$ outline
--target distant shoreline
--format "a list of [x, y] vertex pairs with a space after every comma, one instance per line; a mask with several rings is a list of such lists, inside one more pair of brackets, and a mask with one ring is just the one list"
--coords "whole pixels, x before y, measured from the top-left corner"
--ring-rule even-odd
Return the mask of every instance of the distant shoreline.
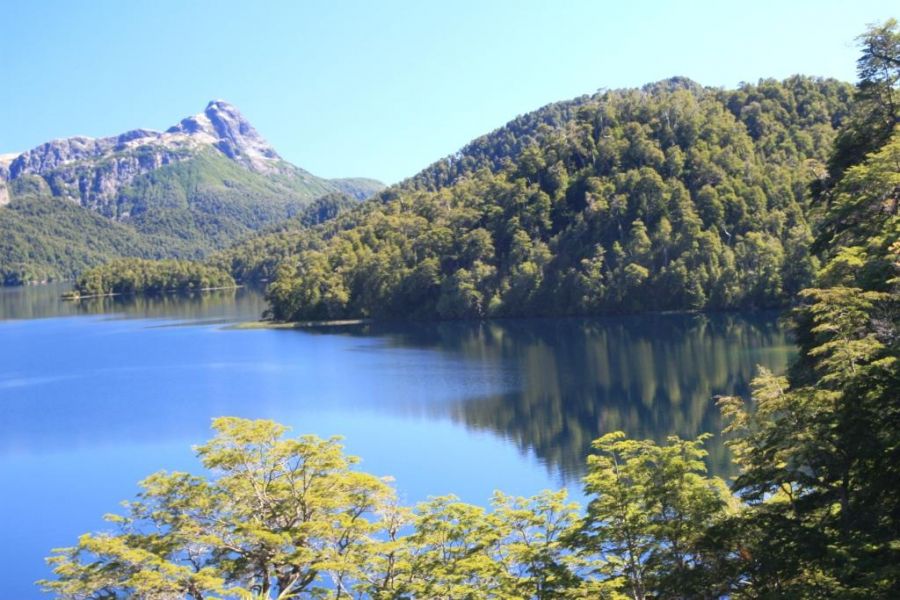
[[77, 301], [91, 299], [124, 296], [128, 297], [143, 296], [156, 296], [198, 292], [203, 292], [234, 289], [238, 289], [245, 286], [240, 285], [229, 286], [209, 287], [185, 290], [179, 289], [170, 289], [151, 292], [132, 292], [128, 293], [120, 292], [115, 292], [104, 294], [100, 294], [82, 295], [74, 291], [66, 292], [61, 295], [61, 299], [65, 301]]
[[291, 322], [273, 321], [269, 320], [247, 321], [233, 324], [226, 329], [244, 330], [265, 329], [298, 329], [318, 327], [349, 326], [359, 325], [373, 323], [373, 319], [340, 319], [342, 320], [303, 321]]
[[695, 309], [648, 311], [623, 311], [589, 314], [512, 316], [473, 318], [439, 319], [432, 318], [415, 320], [394, 318], [389, 319], [367, 318], [355, 318], [324, 320], [278, 321], [263, 319], [230, 324], [226, 329], [245, 330], [252, 330], [256, 329], [275, 330], [304, 329], [322, 327], [337, 327], [374, 324], [398, 323], [402, 324], [419, 323], [491, 322], [496, 321], [536, 320], [547, 319], [551, 320], [566, 319], [612, 319], [618, 317], [631, 317], [642, 316], [646, 317], [701, 316], [736, 314], [740, 315], [769, 313], [784, 317], [786, 308], [791, 305], [749, 309]]

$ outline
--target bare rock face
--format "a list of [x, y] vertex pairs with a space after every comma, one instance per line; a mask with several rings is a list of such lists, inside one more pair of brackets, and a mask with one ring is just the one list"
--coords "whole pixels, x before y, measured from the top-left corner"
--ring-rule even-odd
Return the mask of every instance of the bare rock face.
[[204, 111], [186, 119], [164, 132], [142, 129], [133, 130], [114, 137], [99, 138], [77, 137], [51, 141], [16, 156], [0, 156], [0, 206], [9, 202], [8, 182], [26, 175], [36, 175], [44, 178], [55, 196], [66, 198], [113, 218], [117, 217], [115, 202], [118, 193], [137, 177], [171, 163], [188, 160], [205, 150], [219, 152], [250, 170], [260, 173], [284, 172], [292, 170], [234, 106], [220, 100], [209, 102]]
[[0, 207], [1, 207], [9, 203], [10, 199], [7, 183], [9, 176], [8, 163], [14, 158], [10, 155], [0, 155]]
[[174, 135], [183, 134], [194, 136], [201, 136], [208, 140], [225, 155], [244, 164], [253, 170], [268, 172], [272, 167], [271, 161], [280, 161], [281, 157], [277, 153], [262, 137], [234, 106], [222, 100], [214, 100], [209, 103], [203, 113], [184, 119], [177, 125], [167, 130], [166, 134]]

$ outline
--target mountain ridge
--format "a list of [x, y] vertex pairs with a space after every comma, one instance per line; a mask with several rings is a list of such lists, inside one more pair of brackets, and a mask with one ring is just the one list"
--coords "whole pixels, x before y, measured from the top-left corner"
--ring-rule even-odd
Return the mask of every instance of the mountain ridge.
[[[76, 136], [52, 140], [25, 151], [0, 156], [0, 225], [20, 240], [20, 246], [6, 244], [0, 253], [0, 281], [17, 282], [75, 276], [81, 269], [96, 264], [101, 257], [89, 247], [91, 240], [76, 241], [71, 234], [60, 237], [66, 226], [85, 221], [52, 198], [92, 212], [136, 232], [134, 237], [110, 228], [108, 235], [117, 236], [114, 244], [103, 238], [97, 245], [117, 250], [106, 258], [125, 256], [161, 258], [200, 258], [253, 232], [294, 216], [316, 199], [336, 192], [361, 201], [384, 187], [379, 181], [363, 178], [325, 179], [285, 161], [233, 104], [214, 99], [200, 112], [185, 118], [163, 131], [141, 128], [106, 137]], [[89, 219], [96, 236], [104, 237], [106, 232]], [[58, 248], [53, 257], [45, 251], [46, 247]], [[121, 241], [133, 238], [131, 247]]]
[[[107, 217], [119, 217], [109, 206], [121, 189], [133, 182], [135, 178], [170, 164], [191, 159], [196, 151], [213, 149], [253, 172], [266, 175], [281, 174], [311, 183], [315, 193], [342, 191], [358, 198], [367, 195], [367, 184], [355, 185], [360, 179], [325, 179], [316, 177], [307, 171], [284, 160], [234, 105], [222, 100], [212, 100], [203, 111], [188, 117], [163, 131], [141, 128], [130, 130], [118, 135], [102, 137], [76, 136], [51, 140], [19, 154], [6, 154], [0, 160], [0, 182], [4, 183], [0, 196], [0, 205], [10, 201], [9, 182], [27, 175], [35, 175], [46, 179], [54, 195], [78, 201], [84, 206], [97, 209]], [[373, 180], [361, 179], [372, 187], [378, 186]]]

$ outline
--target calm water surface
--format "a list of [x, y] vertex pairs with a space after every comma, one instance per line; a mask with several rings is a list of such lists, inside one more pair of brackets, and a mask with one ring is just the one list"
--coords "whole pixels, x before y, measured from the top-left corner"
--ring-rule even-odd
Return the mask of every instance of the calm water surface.
[[[567, 484], [578, 497], [578, 479], [592, 438], [620, 428], [632, 435], [662, 439], [671, 432], [686, 436], [719, 431], [718, 413], [711, 399], [716, 394], [745, 393], [758, 363], [782, 372], [794, 350], [774, 315], [642, 316], [595, 319], [512, 320], [481, 323], [384, 324], [293, 330], [237, 330], [227, 325], [257, 318], [265, 306], [260, 294], [247, 289], [197, 297], [70, 304], [58, 301], [63, 286], [0, 289], [0, 542], [0, 600], [43, 597], [32, 582], [49, 574], [42, 561], [52, 547], [71, 545], [80, 533], [106, 527], [101, 517], [135, 494], [137, 480], [159, 469], [199, 470], [190, 447], [208, 438], [211, 418], [224, 415], [274, 419], [291, 426], [294, 432], [344, 436], [348, 451], [363, 457], [362, 468], [379, 475], [394, 475], [402, 497], [409, 503], [452, 492], [471, 502], [486, 502], [494, 488], [521, 495]], [[710, 444], [712, 469], [726, 474], [728, 459], [717, 436]]]

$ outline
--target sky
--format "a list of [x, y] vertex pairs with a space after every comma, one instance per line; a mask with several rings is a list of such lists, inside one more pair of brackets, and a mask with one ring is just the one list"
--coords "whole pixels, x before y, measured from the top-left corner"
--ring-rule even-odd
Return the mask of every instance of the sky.
[[286, 0], [282, 1], [0, 0], [0, 153], [24, 151], [46, 141], [75, 135], [106, 136], [137, 128], [164, 129], [202, 110], [211, 99], [224, 99], [237, 106], [285, 159], [323, 177], [366, 176], [393, 184], [517, 116], [550, 103], [607, 88], [632, 87], [680, 74], [705, 85], [727, 87], [768, 77], [782, 78], [798, 73], [855, 81], [856, 39], [869, 23], [900, 16], [896, 0], [730, 1], [485, 0], [417, 1]]

